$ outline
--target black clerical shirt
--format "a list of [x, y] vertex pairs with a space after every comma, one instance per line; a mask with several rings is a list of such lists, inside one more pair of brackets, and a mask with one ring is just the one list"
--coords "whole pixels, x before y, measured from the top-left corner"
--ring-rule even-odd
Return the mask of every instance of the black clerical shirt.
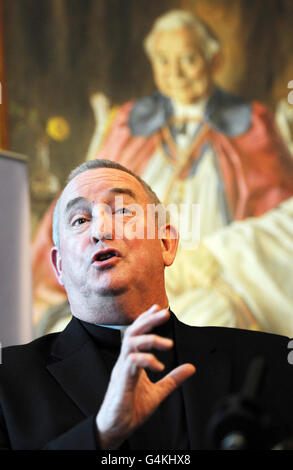
[[[179, 450], [187, 450], [190, 448], [186, 426], [186, 412], [180, 386], [166, 398], [155, 412], [127, 441], [123, 447], [127, 446], [131, 450], [145, 449]], [[82, 321], [79, 321], [87, 331], [93, 340], [101, 357], [104, 362], [110, 377], [111, 371], [119, 356], [121, 344], [121, 333], [118, 329], [107, 328]], [[170, 351], [161, 351], [153, 350], [157, 359], [165, 364], [165, 369], [161, 372], [146, 371], [151, 381], [156, 382], [178, 365], [174, 346]], [[172, 316], [166, 323], [154, 329], [153, 333], [164, 337], [173, 339], [174, 326]]]

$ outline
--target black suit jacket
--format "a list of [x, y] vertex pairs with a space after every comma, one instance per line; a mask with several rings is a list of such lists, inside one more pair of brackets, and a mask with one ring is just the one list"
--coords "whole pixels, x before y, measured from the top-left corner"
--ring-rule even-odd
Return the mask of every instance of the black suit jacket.
[[[26, 345], [9, 347], [3, 350], [0, 372], [0, 449], [99, 449], [99, 444], [95, 429], [95, 416], [101, 404], [107, 387], [108, 373], [91, 337], [77, 319], [73, 319], [63, 332], [45, 336]], [[271, 444], [293, 435], [293, 366], [288, 364], [288, 338], [269, 334], [228, 328], [210, 327], [192, 327], [185, 325], [172, 316], [169, 321], [174, 322], [175, 349], [178, 363], [193, 362], [198, 371], [182, 385], [187, 431], [191, 449], [200, 449], [206, 447], [205, 434], [208, 420], [216, 403], [226, 395], [240, 390], [248, 367], [253, 357], [261, 355], [267, 360], [267, 370], [261, 393], [261, 401], [269, 411], [272, 418]], [[160, 449], [160, 436], [158, 432], [158, 449]]]

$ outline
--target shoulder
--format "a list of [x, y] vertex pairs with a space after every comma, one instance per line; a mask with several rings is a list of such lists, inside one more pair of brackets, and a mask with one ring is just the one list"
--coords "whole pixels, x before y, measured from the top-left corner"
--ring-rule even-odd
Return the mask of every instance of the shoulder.
[[164, 126], [173, 113], [173, 107], [169, 98], [157, 91], [138, 100], [133, 105], [130, 113], [128, 122], [130, 130], [134, 136], [150, 136]]
[[59, 333], [52, 333], [36, 339], [29, 343], [21, 345], [7, 347], [3, 348], [0, 367], [0, 377], [7, 374], [11, 374], [15, 375], [25, 370], [32, 370], [36, 368], [44, 366], [48, 361], [52, 347], [56, 339], [59, 335]]
[[203, 327], [215, 349], [223, 352], [228, 355], [236, 366], [245, 365], [249, 363], [256, 357], [260, 357], [264, 358], [269, 367], [278, 373], [285, 369], [291, 373], [291, 367], [288, 359], [290, 350], [288, 348], [290, 339], [285, 336], [264, 332], [221, 327]]
[[282, 364], [286, 367], [289, 365], [288, 356], [290, 352], [289, 337], [271, 333], [227, 327], [210, 326], [198, 327], [190, 326], [182, 323], [177, 319], [176, 324], [180, 333], [180, 337], [183, 337], [190, 343], [194, 342], [194, 348], [199, 339], [205, 348], [211, 351], [220, 351], [224, 353], [233, 360], [245, 363], [254, 357], [259, 356], [263, 356], [272, 364]]
[[287, 347], [289, 341], [288, 337], [276, 334], [260, 331], [246, 330], [237, 328], [221, 327], [214, 327], [203, 327], [206, 331], [213, 339], [217, 343], [222, 344], [222, 346], [229, 349], [233, 347], [242, 347], [245, 345], [249, 345], [254, 348], [258, 349], [270, 347], [274, 348], [277, 347]]
[[170, 100], [159, 92], [155, 92], [149, 95], [136, 100], [129, 101], [120, 106], [116, 112], [112, 127], [115, 129], [127, 129], [133, 137], [140, 136], [149, 137], [159, 130], [160, 128], [164, 126], [173, 113], [173, 108]]
[[213, 129], [230, 137], [235, 137], [246, 133], [250, 128], [252, 120], [252, 106], [250, 102], [240, 97], [218, 87], [215, 87], [206, 107], [205, 117]]
[[131, 100], [126, 102], [119, 106], [113, 108], [111, 114], [110, 112], [109, 121], [107, 124], [107, 127], [111, 127], [111, 125], [124, 125], [128, 123], [129, 116], [135, 104], [135, 100]]

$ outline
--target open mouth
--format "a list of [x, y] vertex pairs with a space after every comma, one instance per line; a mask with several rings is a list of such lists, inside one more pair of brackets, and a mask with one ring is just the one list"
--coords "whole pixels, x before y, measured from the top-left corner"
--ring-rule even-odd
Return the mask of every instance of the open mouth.
[[111, 259], [115, 257], [119, 257], [120, 256], [118, 252], [115, 250], [109, 249], [107, 250], [101, 251], [95, 254], [92, 260], [92, 262], [99, 262], [101, 263]]

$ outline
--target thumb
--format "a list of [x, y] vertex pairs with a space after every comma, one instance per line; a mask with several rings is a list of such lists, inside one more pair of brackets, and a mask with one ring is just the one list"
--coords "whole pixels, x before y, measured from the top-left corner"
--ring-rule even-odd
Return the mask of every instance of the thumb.
[[165, 399], [165, 398], [196, 372], [196, 367], [192, 364], [187, 363], [177, 367], [173, 370], [157, 383], [161, 390], [161, 400]]

